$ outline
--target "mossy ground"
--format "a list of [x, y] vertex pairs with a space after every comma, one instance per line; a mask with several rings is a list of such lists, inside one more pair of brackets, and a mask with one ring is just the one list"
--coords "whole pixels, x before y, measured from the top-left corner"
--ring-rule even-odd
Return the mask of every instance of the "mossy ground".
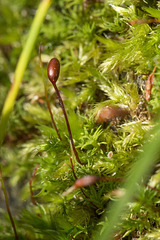
[[[59, 0], [53, 2], [49, 10], [39, 36], [28, 67], [25, 73], [14, 109], [10, 118], [8, 129], [4, 144], [1, 148], [1, 161], [3, 165], [3, 174], [7, 180], [7, 188], [11, 193], [10, 205], [14, 215], [17, 229], [20, 239], [75, 239], [79, 240], [90, 239], [99, 231], [103, 231], [103, 227], [99, 230], [98, 226], [104, 226], [101, 218], [110, 201], [115, 201], [114, 191], [121, 188], [121, 183], [112, 181], [104, 182], [100, 181], [94, 185], [83, 188], [84, 195], [79, 188], [64, 198], [60, 195], [75, 183], [75, 179], [69, 158], [72, 157], [76, 177], [80, 178], [86, 175], [93, 175], [124, 178], [137, 158], [138, 153], [142, 150], [145, 142], [150, 141], [149, 132], [156, 123], [156, 117], [160, 108], [160, 83], [159, 79], [160, 71], [160, 26], [157, 19], [160, 19], [159, 1], [118, 1], [114, 0], [106, 1]], [[1, 83], [0, 106], [1, 110], [11, 82], [18, 57], [25, 42], [27, 33], [39, 1], [11, 1], [7, 0], [1, 3], [0, 11], [2, 15], [0, 22], [0, 29], [2, 37], [0, 41]], [[141, 184], [133, 202], [128, 203], [128, 212], [122, 216], [124, 220], [113, 239], [160, 239], [159, 192], [159, 172], [157, 164], [148, 178], [148, 186]], [[76, 148], [82, 164], [77, 163], [71, 147], [68, 133], [62, 111], [53, 88], [47, 78], [47, 63], [53, 57], [59, 58], [61, 65], [60, 75], [57, 85], [61, 93], [68, 116]], [[126, 117], [115, 118], [103, 123], [96, 123], [96, 115], [104, 106], [114, 106], [127, 109], [129, 113]], [[7, 213], [1, 208], [2, 214], [0, 228], [0, 239], [14, 239]], [[145, 91], [147, 78], [155, 66], [157, 66], [150, 102], [145, 100]], [[56, 132], [52, 125], [45, 97], [43, 73], [47, 86], [47, 90], [50, 104], [62, 141], [58, 137]], [[33, 205], [30, 200], [29, 181], [37, 164], [38, 168], [33, 181], [33, 189], [37, 205]], [[38, 48], [41, 43], [44, 47], [42, 54], [43, 68], [41, 70], [38, 55]], [[112, 158], [107, 154], [112, 151]]]

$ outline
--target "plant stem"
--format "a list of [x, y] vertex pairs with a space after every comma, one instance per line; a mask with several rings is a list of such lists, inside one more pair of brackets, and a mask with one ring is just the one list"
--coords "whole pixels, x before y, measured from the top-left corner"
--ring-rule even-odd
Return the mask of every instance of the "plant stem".
[[73, 174], [75, 179], [77, 179], [74, 169], [73, 162], [72, 161], [72, 157], [70, 157], [70, 161]]
[[5, 199], [6, 206], [7, 210], [11, 223], [14, 233], [15, 237], [16, 240], [18, 240], [18, 237], [16, 229], [12, 215], [10, 210], [8, 198], [6, 189], [5, 188], [4, 182], [3, 180], [1, 166], [0, 169], [0, 180], [1, 184]]
[[53, 85], [55, 90], [61, 106], [63, 111], [63, 112], [66, 122], [68, 130], [71, 143], [73, 151], [75, 155], [76, 159], [78, 163], [82, 164], [78, 156], [78, 154], [75, 148], [75, 145], [74, 144], [72, 135], [69, 122], [68, 119], [65, 109], [63, 102], [63, 101], [60, 94], [55, 82], [56, 81], [51, 81]]
[[75, 240], [75, 239], [71, 233], [70, 235], [73, 240]]
[[43, 69], [43, 64], [41, 58], [41, 53], [42, 45], [40, 45], [39, 48], [39, 57], [40, 67], [42, 71], [42, 75], [44, 86], [45, 96], [47, 105], [50, 115], [52, 122], [53, 125], [60, 140], [61, 142], [62, 140], [62, 139], [59, 132], [53, 116], [51, 109], [50, 104], [48, 99], [47, 88], [44, 76]]
[[43, 22], [48, 9], [52, 1], [53, 0], [43, 0], [40, 4], [38, 8], [37, 12], [35, 16], [29, 33], [28, 38], [21, 54], [15, 71], [14, 80], [12, 85], [11, 86], [4, 104], [0, 123], [0, 146], [3, 142], [4, 138], [7, 127], [7, 124], [12, 110], [14, 105], [15, 100], [17, 96], [20, 84], [22, 80], [25, 70], [27, 66], [36, 41], [37, 37], [39, 33], [42, 22]]
[[61, 142], [62, 140], [62, 139], [59, 132], [55, 122], [53, 116], [50, 105], [48, 98], [47, 90], [46, 86], [44, 86], [45, 90], [45, 96], [47, 105], [50, 115], [51, 119], [57, 134], [60, 140]]
[[100, 181], [104, 181], [111, 182], [109, 181], [118, 182], [124, 182], [124, 179], [120, 177], [100, 177]]
[[37, 205], [36, 204], [33, 192], [32, 187], [32, 183], [36, 173], [39, 166], [39, 164], [37, 164], [33, 172], [29, 182], [31, 197], [31, 198], [33, 205]]
[[93, 206], [97, 209], [99, 208], [93, 203], [92, 203], [84, 192], [84, 191], [81, 187], [80, 189], [86, 199], [88, 199], [88, 200], [92, 206]]

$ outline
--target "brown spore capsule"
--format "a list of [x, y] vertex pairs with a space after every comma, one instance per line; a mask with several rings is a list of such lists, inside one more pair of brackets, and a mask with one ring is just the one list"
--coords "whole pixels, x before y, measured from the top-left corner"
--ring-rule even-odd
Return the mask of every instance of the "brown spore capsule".
[[80, 188], [88, 186], [94, 184], [98, 181], [99, 181], [100, 178], [98, 176], [92, 175], [89, 175], [85, 176], [76, 180], [74, 185], [76, 189], [77, 188]]
[[52, 82], [56, 83], [57, 80], [59, 76], [60, 68], [60, 63], [58, 59], [56, 58], [52, 58], [49, 63], [48, 66], [48, 72], [47, 70], [49, 80]]
[[129, 115], [129, 111], [127, 109], [118, 107], [113, 107], [107, 106], [98, 111], [98, 112], [96, 116], [96, 121], [97, 123], [101, 123], [113, 120], [117, 118], [123, 118], [128, 115]]

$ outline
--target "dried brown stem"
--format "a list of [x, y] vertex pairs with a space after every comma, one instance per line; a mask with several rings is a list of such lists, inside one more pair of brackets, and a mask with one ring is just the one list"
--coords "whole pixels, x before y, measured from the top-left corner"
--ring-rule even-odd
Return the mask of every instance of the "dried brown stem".
[[10, 210], [8, 198], [6, 189], [4, 183], [2, 175], [2, 171], [0, 166], [0, 180], [1, 184], [5, 199], [5, 202], [7, 210], [11, 223], [14, 233], [15, 237], [16, 240], [18, 240], [18, 236], [15, 225], [12, 215]]
[[34, 194], [32, 188], [32, 183], [36, 173], [39, 166], [39, 164], [37, 164], [33, 172], [29, 182], [30, 190], [31, 198], [33, 205], [36, 205], [36, 200], [35, 202]]

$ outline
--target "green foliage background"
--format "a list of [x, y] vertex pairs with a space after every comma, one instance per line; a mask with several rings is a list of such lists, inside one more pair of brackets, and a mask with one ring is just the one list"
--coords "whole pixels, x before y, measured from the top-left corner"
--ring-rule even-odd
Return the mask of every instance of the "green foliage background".
[[[160, 107], [160, 85], [159, 81], [160, 69], [159, 65], [160, 57], [160, 29], [159, 22], [147, 23], [148, 19], [160, 19], [159, 1], [125, 1], [120, 0], [100, 1], [93, 0], [87, 1], [85, 7], [83, 0], [59, 0], [52, 3], [42, 27], [21, 85], [17, 100], [9, 121], [8, 130], [0, 154], [11, 207], [20, 239], [73, 239], [91, 239], [99, 233], [103, 234], [108, 219], [101, 218], [105, 210], [110, 211], [109, 203], [118, 199], [113, 195], [113, 190], [122, 188], [122, 184], [115, 182], [99, 182], [95, 185], [82, 189], [87, 197], [86, 199], [79, 188], [64, 198], [60, 195], [74, 184], [75, 180], [69, 158], [72, 157], [77, 178], [91, 174], [101, 176], [124, 178], [138, 158], [138, 153], [143, 151], [143, 145], [151, 141], [155, 134], [150, 135], [150, 130], [156, 125], [157, 117]], [[1, 1], [0, 36], [0, 108], [2, 108], [13, 77], [17, 61], [26, 40], [28, 31], [33, 20], [39, 1], [12, 0]], [[115, 234], [112, 239], [131, 239], [135, 238], [144, 239], [160, 239], [159, 194], [160, 189], [159, 185], [160, 179], [158, 165], [155, 165], [146, 182], [138, 185], [137, 194], [132, 201], [128, 203], [128, 211], [121, 216], [121, 220], [118, 225], [119, 229]], [[61, 71], [57, 85], [61, 92], [69, 119], [77, 151], [83, 165], [77, 163], [71, 148], [65, 121], [53, 88], [47, 79], [47, 63], [53, 57], [57, 57], [61, 63]], [[130, 112], [130, 116], [102, 124], [96, 124], [95, 116], [102, 107], [112, 105], [125, 108]], [[4, 203], [1, 202], [0, 239], [13, 239], [14, 237]], [[43, 79], [44, 74], [47, 84], [49, 99], [55, 120], [63, 141], [60, 141], [52, 125], [45, 98]], [[156, 65], [157, 68], [150, 102], [144, 100], [146, 79]], [[37, 204], [36, 206], [32, 204], [30, 199], [29, 182], [33, 171], [37, 164], [39, 165], [33, 184], [33, 189]], [[38, 49], [41, 43], [44, 47], [42, 54], [43, 69], [39, 68]], [[147, 22], [132, 25], [131, 21], [137, 21], [144, 18]], [[110, 151], [114, 152], [112, 158], [107, 157]]]

